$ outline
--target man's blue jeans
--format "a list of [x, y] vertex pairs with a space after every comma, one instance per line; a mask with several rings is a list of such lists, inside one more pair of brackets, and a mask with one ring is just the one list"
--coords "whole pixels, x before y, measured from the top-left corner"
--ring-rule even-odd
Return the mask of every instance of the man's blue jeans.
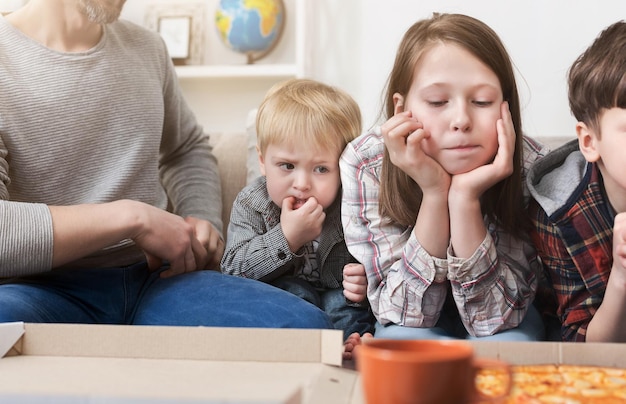
[[327, 315], [317, 307], [287, 292], [261, 282], [222, 274], [214, 271], [198, 271], [164, 279], [160, 278], [158, 272], [150, 273], [144, 263], [124, 268], [88, 269], [65, 271], [54, 271], [38, 275], [14, 279], [0, 284], [0, 322], [20, 321], [28, 322], [157, 325], [287, 328], [333, 328]]

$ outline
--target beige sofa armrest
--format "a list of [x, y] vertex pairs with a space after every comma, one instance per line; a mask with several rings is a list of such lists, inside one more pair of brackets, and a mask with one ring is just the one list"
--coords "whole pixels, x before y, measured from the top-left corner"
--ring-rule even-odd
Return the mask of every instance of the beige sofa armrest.
[[225, 238], [226, 236], [233, 202], [240, 191], [246, 184], [247, 168], [246, 162], [247, 156], [247, 136], [245, 132], [240, 133], [232, 133], [210, 134], [210, 143], [213, 147], [213, 152], [217, 159], [219, 167], [222, 192], [222, 210], [223, 232]]

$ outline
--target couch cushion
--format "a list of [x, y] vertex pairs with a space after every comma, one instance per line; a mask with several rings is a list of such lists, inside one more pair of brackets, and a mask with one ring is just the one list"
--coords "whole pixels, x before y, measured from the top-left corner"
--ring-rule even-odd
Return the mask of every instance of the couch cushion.
[[213, 147], [213, 152], [217, 159], [219, 167], [222, 192], [222, 210], [223, 232], [224, 237], [226, 237], [230, 215], [233, 203], [237, 195], [246, 183], [247, 170], [246, 159], [247, 137], [246, 133], [221, 133], [221, 134], [210, 134], [210, 143]]
[[246, 124], [247, 142], [247, 184], [249, 184], [255, 179], [261, 175], [256, 147], [257, 143], [256, 128], [256, 116], [258, 109], [253, 109], [248, 113]]

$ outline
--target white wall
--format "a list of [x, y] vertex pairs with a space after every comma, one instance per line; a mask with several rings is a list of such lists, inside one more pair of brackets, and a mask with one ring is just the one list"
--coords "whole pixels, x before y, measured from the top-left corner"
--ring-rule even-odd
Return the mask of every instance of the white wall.
[[[522, 100], [525, 133], [537, 136], [573, 136], [574, 121], [570, 113], [567, 101], [566, 72], [572, 62], [592, 41], [603, 28], [620, 19], [626, 18], [626, 0], [361, 0], [305, 0], [311, 2], [309, 55], [311, 59], [309, 76], [343, 88], [355, 97], [362, 109], [365, 126], [373, 125], [379, 113], [383, 87], [392, 64], [397, 46], [406, 29], [419, 19], [430, 16], [434, 11], [465, 13], [483, 20], [500, 35], [518, 70], [518, 83]], [[141, 22], [141, 8], [149, 0], [128, 0], [123, 16]], [[200, 116], [201, 121], [210, 122], [212, 117]], [[209, 36], [214, 28], [208, 26]], [[209, 0], [210, 5], [218, 0]]]
[[392, 65], [396, 49], [406, 29], [419, 19], [430, 16], [434, 11], [464, 13], [483, 20], [500, 35], [518, 70], [518, 83], [522, 99], [525, 133], [538, 136], [573, 136], [574, 120], [570, 113], [567, 101], [566, 72], [572, 62], [592, 41], [603, 28], [618, 20], [626, 18], [626, 0], [527, 0], [521, 1], [497, 0], [312, 0], [319, 4], [322, 17], [318, 22], [321, 46], [317, 51], [326, 56], [316, 56], [320, 63], [312, 74], [317, 78], [342, 87], [351, 93], [362, 107], [366, 125], [373, 124], [379, 113], [383, 87]]

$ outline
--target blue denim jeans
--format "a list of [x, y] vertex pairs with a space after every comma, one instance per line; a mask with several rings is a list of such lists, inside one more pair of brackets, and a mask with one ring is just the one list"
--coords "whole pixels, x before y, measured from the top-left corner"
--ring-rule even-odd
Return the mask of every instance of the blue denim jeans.
[[159, 272], [149, 272], [143, 263], [124, 268], [86, 269], [67, 271], [53, 271], [38, 275], [13, 279], [0, 285], [0, 322], [20, 321], [29, 322], [155, 325], [284, 328], [333, 328], [328, 316], [321, 310], [289, 293], [261, 282], [222, 274], [214, 271], [198, 271], [163, 279], [159, 277]]
[[[401, 339], [462, 339], [496, 341], [540, 341], [545, 339], [545, 331], [543, 322], [539, 313], [535, 307], [531, 305], [523, 321], [518, 327], [500, 332], [491, 336], [477, 337], [470, 336], [465, 330], [459, 318], [457, 325], [456, 321], [451, 321], [447, 318], [442, 318], [434, 328], [420, 328], [399, 326], [393, 324], [384, 326], [377, 322], [374, 336], [378, 338]], [[463, 332], [459, 332], [459, 326], [463, 328]]]
[[352, 333], [357, 332], [361, 335], [366, 332], [373, 333], [375, 320], [372, 313], [369, 309], [368, 305], [363, 306], [354, 304], [349, 304], [343, 294], [343, 288], [320, 290], [315, 289], [310, 283], [303, 279], [289, 276], [285, 276], [277, 279], [272, 282], [273, 285], [285, 290], [313, 304], [323, 310], [329, 317], [335, 328], [344, 332], [344, 340]]

